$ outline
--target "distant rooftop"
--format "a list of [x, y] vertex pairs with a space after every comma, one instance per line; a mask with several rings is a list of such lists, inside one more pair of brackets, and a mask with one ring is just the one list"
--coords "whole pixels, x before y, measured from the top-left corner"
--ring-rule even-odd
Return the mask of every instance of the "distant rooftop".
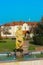
[[19, 25], [23, 25], [25, 23], [32, 26], [35, 25], [35, 26], [39, 23], [35, 22], [24, 22], [22, 21], [18, 22], [14, 21], [14, 22], [4, 24], [1, 26], [12, 26]]

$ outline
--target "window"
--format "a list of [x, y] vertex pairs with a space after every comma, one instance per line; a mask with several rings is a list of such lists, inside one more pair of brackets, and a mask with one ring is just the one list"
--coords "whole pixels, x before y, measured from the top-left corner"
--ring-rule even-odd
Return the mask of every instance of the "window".
[[11, 26], [8, 28], [11, 29]]
[[24, 28], [26, 31], [26, 26]]
[[12, 33], [10, 32], [9, 31], [9, 27], [8, 26], [4, 26], [3, 29], [3, 34], [8, 35]]

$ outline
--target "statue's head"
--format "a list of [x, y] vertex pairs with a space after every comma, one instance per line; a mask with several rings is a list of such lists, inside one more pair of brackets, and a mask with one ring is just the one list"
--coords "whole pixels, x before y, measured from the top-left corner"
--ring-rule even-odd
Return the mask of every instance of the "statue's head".
[[20, 25], [18, 28], [20, 31], [22, 29]]

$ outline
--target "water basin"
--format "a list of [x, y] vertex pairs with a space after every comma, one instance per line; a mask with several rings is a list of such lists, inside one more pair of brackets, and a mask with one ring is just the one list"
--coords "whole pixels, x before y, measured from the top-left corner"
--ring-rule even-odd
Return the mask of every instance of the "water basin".
[[24, 57], [19, 58], [14, 55], [12, 57], [10, 54], [6, 53], [1, 53], [0, 56], [0, 62], [3, 61], [24, 61], [33, 59], [42, 58], [43, 58], [43, 54], [37, 54], [27, 55], [22, 56]]

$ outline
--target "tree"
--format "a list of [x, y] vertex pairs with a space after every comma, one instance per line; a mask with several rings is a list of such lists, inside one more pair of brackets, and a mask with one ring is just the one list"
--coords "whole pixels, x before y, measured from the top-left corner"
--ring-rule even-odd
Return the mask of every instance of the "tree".
[[42, 24], [43, 22], [43, 17], [42, 15], [41, 22]]
[[39, 22], [37, 27], [35, 27], [34, 32], [34, 37], [33, 38], [34, 44], [41, 45], [43, 45], [43, 18], [42, 16], [40, 23]]

